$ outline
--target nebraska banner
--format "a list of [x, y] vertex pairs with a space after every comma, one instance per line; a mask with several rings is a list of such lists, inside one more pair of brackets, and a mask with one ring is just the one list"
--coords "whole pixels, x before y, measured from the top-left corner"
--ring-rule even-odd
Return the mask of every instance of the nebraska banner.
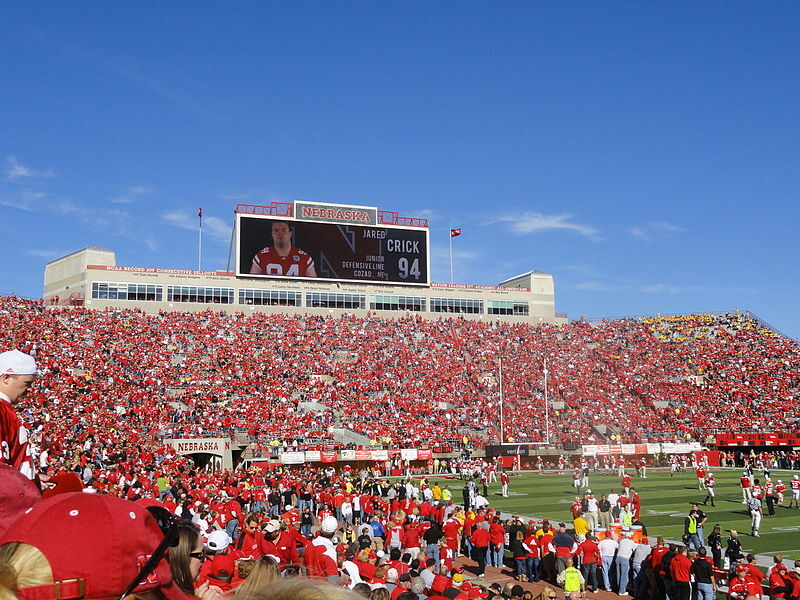
[[371, 460], [378, 461], [383, 461], [388, 460], [389, 454], [387, 450], [372, 450], [371, 453]]
[[358, 461], [365, 460], [373, 460], [373, 452], [368, 450], [356, 450], [354, 459]]
[[320, 451], [305, 451], [305, 462], [320, 462], [321, 458]]
[[432, 457], [432, 450], [430, 449], [421, 449], [417, 451], [417, 459], [420, 460], [430, 460]]
[[333, 450], [334, 451], [321, 451], [321, 462], [326, 463], [333, 463], [337, 461], [338, 455], [337, 451]]

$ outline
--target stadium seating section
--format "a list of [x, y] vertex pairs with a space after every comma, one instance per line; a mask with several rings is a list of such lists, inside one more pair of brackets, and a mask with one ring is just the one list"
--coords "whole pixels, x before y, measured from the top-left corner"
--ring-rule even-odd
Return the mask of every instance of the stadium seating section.
[[[608, 434], [624, 442], [697, 439], [722, 431], [796, 430], [800, 419], [792, 401], [800, 386], [798, 344], [763, 325], [749, 313], [693, 315], [535, 326], [447, 319], [428, 321], [412, 316], [399, 319], [270, 315], [226, 315], [213, 312], [147, 314], [134, 310], [52, 309], [33, 301], [0, 296], [1, 347], [33, 352], [45, 374], [19, 411], [42, 444], [56, 453], [69, 453], [88, 438], [104, 442], [107, 453], [153, 452], [152, 441], [165, 437], [211, 437], [236, 434], [266, 447], [279, 444], [309, 448], [332, 443], [330, 427], [344, 427], [388, 447], [481, 446], [499, 439], [498, 361], [503, 360], [504, 429], [508, 441], [542, 441], [545, 436], [543, 365], [547, 358], [551, 440], [557, 443], [604, 443]], [[304, 412], [297, 406], [304, 402], [321, 403], [314, 411]]]

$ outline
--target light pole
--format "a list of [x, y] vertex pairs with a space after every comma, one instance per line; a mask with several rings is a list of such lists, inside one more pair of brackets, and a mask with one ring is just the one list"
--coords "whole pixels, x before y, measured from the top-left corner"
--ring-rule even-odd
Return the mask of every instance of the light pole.
[[546, 437], [546, 442], [549, 447], [550, 441], [549, 412], [548, 389], [548, 376], [547, 361], [545, 357], [544, 362], [544, 391], [545, 413]]
[[500, 420], [500, 444], [502, 445], [504, 442], [504, 400], [503, 396], [502, 363], [502, 357], [499, 360], [499, 390]]

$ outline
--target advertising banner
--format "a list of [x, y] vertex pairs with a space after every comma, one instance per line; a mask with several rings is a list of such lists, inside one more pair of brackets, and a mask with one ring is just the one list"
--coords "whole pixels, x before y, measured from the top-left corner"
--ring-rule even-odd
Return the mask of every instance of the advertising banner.
[[427, 460], [425, 461], [432, 459], [432, 454], [433, 454], [431, 449], [419, 449], [417, 452], [417, 459], [420, 460]]
[[371, 453], [371, 459], [375, 461], [383, 461], [388, 460], [389, 454], [387, 450], [372, 450]]
[[321, 462], [326, 463], [333, 463], [337, 461], [338, 455], [337, 451], [333, 450], [334, 451], [321, 451]]
[[401, 449], [401, 459], [406, 460], [412, 461], [417, 459], [417, 449]]
[[367, 450], [357, 450], [353, 453], [355, 454], [354, 459], [358, 461], [367, 460], [373, 460], [373, 451]]
[[304, 464], [305, 460], [305, 452], [285, 452], [281, 454], [280, 459], [283, 464]]
[[[339, 460], [345, 461], [349, 461], [356, 460], [356, 450], [339, 450]], [[362, 460], [369, 460], [369, 456], [367, 458]]]
[[320, 451], [305, 451], [305, 462], [320, 462], [321, 458]]

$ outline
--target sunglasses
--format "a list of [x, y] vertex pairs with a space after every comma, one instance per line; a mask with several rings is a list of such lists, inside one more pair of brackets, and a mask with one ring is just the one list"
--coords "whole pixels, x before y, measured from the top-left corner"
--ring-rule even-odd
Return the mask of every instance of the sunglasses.
[[189, 553], [190, 557], [198, 560], [201, 562], [205, 562], [206, 558], [206, 554], [202, 551], [198, 551], [200, 552], [195, 552]]
[[177, 528], [177, 518], [169, 512], [166, 508], [154, 506], [145, 508], [155, 520], [164, 535], [164, 537], [156, 548], [151, 556], [145, 563], [135, 577], [120, 596], [118, 600], [122, 600], [133, 592], [155, 569], [159, 563], [165, 556], [168, 548], [177, 546], [178, 541]]

